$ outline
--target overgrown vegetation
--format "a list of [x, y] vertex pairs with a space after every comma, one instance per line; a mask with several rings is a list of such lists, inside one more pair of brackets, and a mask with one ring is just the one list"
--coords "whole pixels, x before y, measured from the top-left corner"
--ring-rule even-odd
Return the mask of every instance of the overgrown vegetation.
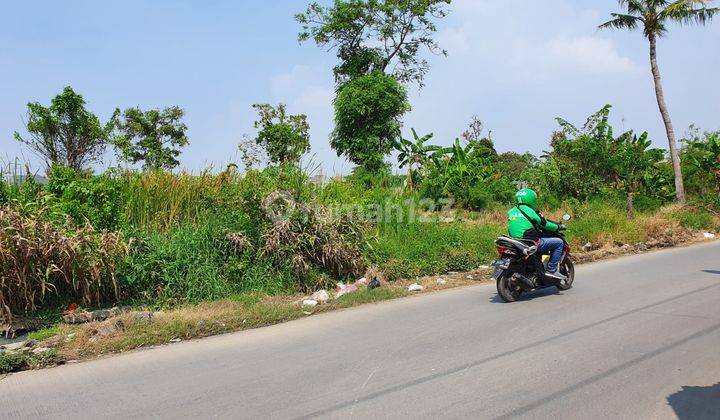
[[[128, 314], [118, 317], [103, 340], [97, 340], [98, 324], [71, 328], [77, 338], [61, 348], [66, 359], [275, 323], [304, 316], [296, 296], [376, 272], [388, 282], [447, 272], [471, 270], [495, 258], [494, 238], [506, 231], [506, 209], [517, 189], [529, 186], [539, 191], [544, 214], [557, 219], [564, 211], [574, 215], [567, 238], [587, 254], [622, 247], [641, 250], [687, 242], [700, 232], [720, 229], [720, 132], [703, 132], [692, 128], [677, 151], [654, 60], [654, 39], [663, 33], [665, 20], [706, 22], [718, 10], [706, 8], [708, 2], [620, 1], [631, 15], [617, 15], [605, 27], [630, 28], [643, 24], [651, 45], [660, 106], [667, 126], [670, 151], [653, 148], [647, 132], [615, 134], [610, 122], [610, 105], [606, 105], [580, 126], [560, 118], [544, 155], [499, 152], [477, 116], [454, 142], [411, 130], [412, 139], [402, 139], [402, 117], [410, 110], [407, 85], [423, 83], [429, 67], [421, 52], [444, 53], [434, 39], [436, 21], [445, 17], [450, 0], [335, 0], [329, 7], [313, 3], [295, 18], [303, 25], [299, 40], [312, 40], [337, 52], [335, 124], [329, 144], [357, 166], [350, 175], [319, 183], [311, 182], [312, 172], [301, 168], [302, 158], [310, 149], [309, 126], [305, 114], [290, 115], [284, 105], [255, 104], [257, 135], [247, 136], [239, 145], [245, 172], [232, 163], [223, 171], [173, 172], [188, 141], [182, 108], [117, 110], [107, 125], [86, 109], [85, 99], [68, 86], [46, 106], [28, 103], [27, 137], [16, 133], [15, 138], [39, 154], [48, 167], [43, 176], [16, 162], [0, 169], [0, 319], [27, 312], [59, 313], [69, 302], [91, 307], [119, 304], [174, 309], [157, 317], [152, 328]], [[59, 356], [51, 351], [43, 353], [0, 353], [0, 373], [42, 366]], [[384, 287], [374, 291], [363, 290], [316, 309], [320, 311], [406, 295], [405, 288]], [[139, 168], [110, 167], [98, 174], [87, 167], [98, 162], [108, 143], [123, 161]], [[66, 338], [70, 328], [64, 325], [34, 332], [33, 339]], [[393, 174], [388, 158], [395, 150], [402, 174]], [[684, 202], [687, 191], [688, 205], [673, 205], [674, 195]]]

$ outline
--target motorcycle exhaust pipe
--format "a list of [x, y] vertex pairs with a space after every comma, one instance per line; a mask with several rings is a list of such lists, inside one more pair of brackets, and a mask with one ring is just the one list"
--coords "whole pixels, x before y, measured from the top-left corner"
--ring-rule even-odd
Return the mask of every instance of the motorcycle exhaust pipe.
[[513, 277], [517, 280], [519, 280], [524, 289], [529, 290], [535, 289], [536, 285], [529, 279], [521, 274], [515, 273]]

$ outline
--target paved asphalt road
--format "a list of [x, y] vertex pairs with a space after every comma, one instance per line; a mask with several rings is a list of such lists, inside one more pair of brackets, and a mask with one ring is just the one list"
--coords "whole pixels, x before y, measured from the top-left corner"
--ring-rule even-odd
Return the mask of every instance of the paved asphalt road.
[[720, 242], [580, 266], [573, 289], [562, 294], [553, 292], [536, 293], [515, 304], [499, 303], [493, 284], [487, 284], [320, 315], [272, 327], [189, 342], [53, 369], [12, 375], [0, 380], [0, 417], [15, 418], [340, 418], [550, 418], [557, 419], [628, 418], [720, 418]]

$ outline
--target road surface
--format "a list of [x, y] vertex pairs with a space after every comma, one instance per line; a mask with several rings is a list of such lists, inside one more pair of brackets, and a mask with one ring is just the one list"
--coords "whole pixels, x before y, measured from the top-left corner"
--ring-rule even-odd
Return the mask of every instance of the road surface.
[[544, 418], [561, 419], [720, 418], [720, 242], [583, 265], [577, 269], [575, 288], [562, 294], [554, 292], [535, 293], [519, 303], [500, 304], [493, 285], [486, 284], [319, 315], [275, 326], [131, 353], [95, 361], [12, 375], [0, 380], [0, 418], [316, 418]]

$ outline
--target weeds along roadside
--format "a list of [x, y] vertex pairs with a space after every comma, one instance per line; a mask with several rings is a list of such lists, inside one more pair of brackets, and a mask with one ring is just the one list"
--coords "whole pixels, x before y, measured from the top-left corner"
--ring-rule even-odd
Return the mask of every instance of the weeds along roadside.
[[[424, 201], [420, 192], [404, 190], [401, 177], [384, 175], [380, 180], [356, 175], [320, 186], [309, 182], [307, 175], [295, 167], [272, 168], [240, 175], [232, 167], [216, 175], [208, 171], [196, 175], [158, 171], [140, 173], [112, 171], [98, 177], [54, 167], [46, 186], [31, 181], [6, 189], [5, 210], [15, 212], [15, 224], [29, 223], [37, 244], [53, 244], [53, 240], [40, 240], [45, 235], [57, 238], [55, 242], [65, 244], [82, 239], [84, 260], [69, 266], [53, 253], [62, 250], [35, 248], [45, 259], [17, 252], [5, 238], [2, 265], [6, 302], [15, 302], [5, 311], [19, 313], [39, 307], [50, 309], [53, 295], [60, 294], [60, 302], [76, 301], [89, 306], [120, 303], [161, 308], [221, 299], [249, 293], [274, 296], [290, 295], [332, 285], [335, 281], [359, 277], [366, 267], [377, 266], [390, 281], [452, 271], [465, 271], [489, 262], [495, 255], [493, 239], [505, 231], [504, 206], [490, 203], [484, 210], [467, 212]], [[559, 217], [565, 210], [575, 216], [568, 236], [576, 248], [590, 241], [594, 247], [647, 241], [653, 238], [677, 234], [684, 229], [717, 229], [717, 217], [703, 206], [651, 208], [639, 212], [634, 219], [627, 219], [620, 199], [605, 198], [581, 202], [568, 200], [545, 210], [549, 217]], [[12, 288], [7, 280], [17, 272], [23, 272], [30, 287]], [[268, 213], [287, 210], [288, 205], [298, 212], [281, 224]], [[101, 245], [112, 235], [122, 251], [109, 252]], [[88, 286], [81, 286], [82, 279], [99, 279]], [[273, 196], [290, 198], [268, 203], [264, 201]], [[87, 266], [88, 274], [77, 271]], [[25, 263], [16, 255], [25, 255]], [[94, 224], [105, 230], [90, 228]]]

